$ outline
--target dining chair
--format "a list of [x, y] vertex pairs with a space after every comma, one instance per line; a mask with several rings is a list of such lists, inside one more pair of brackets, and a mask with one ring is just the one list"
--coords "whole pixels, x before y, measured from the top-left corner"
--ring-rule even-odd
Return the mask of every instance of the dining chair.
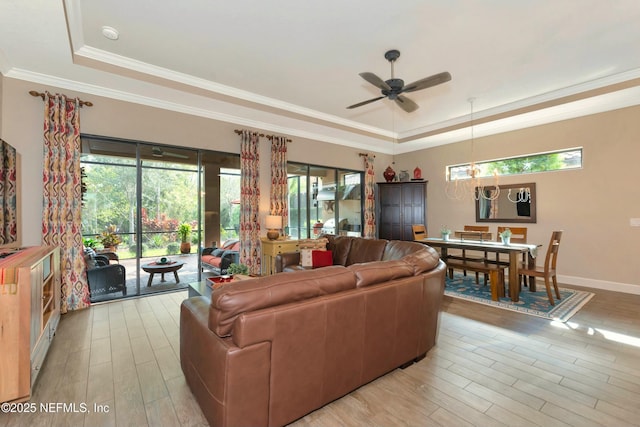
[[[450, 258], [459, 260], [475, 262], [486, 262], [487, 258], [487, 254], [485, 251], [484, 256], [473, 255], [469, 256], [466, 250], [462, 249], [461, 255], [456, 255], [450, 256]], [[464, 224], [463, 231], [478, 232], [489, 232], [489, 226], [465, 225]], [[479, 284], [479, 272], [477, 271], [475, 272], [476, 280], [476, 284]], [[466, 276], [467, 271], [463, 269], [463, 274]], [[486, 285], [488, 276], [485, 276], [485, 283]]]
[[515, 227], [497, 226], [497, 241], [500, 241], [500, 234], [506, 230], [507, 228], [511, 230], [512, 234], [510, 240], [511, 242], [516, 243], [527, 243], [527, 227]]
[[415, 240], [421, 240], [427, 237], [427, 232], [426, 228], [424, 224], [413, 224], [412, 226], [413, 238]]
[[555, 305], [553, 295], [550, 286], [552, 281], [554, 287], [556, 296], [558, 300], [561, 299], [557, 283], [556, 270], [558, 252], [563, 231], [554, 231], [552, 233], [548, 249], [546, 255], [544, 265], [540, 266], [529, 267], [528, 262], [523, 262], [519, 267], [519, 275], [525, 278], [528, 277], [540, 277], [544, 278], [547, 294], [551, 305]]
[[[506, 230], [506, 229], [510, 229], [512, 233], [510, 240], [510, 242], [515, 243], [527, 244], [527, 235], [528, 227], [516, 227], [498, 226], [497, 229], [497, 236], [496, 234], [497, 241], [501, 241], [500, 234]], [[500, 253], [496, 253], [496, 263], [508, 265], [508, 260], [500, 259]], [[528, 252], [522, 253], [522, 263], [527, 263], [528, 257]], [[524, 285], [527, 286], [527, 282], [524, 278]]]

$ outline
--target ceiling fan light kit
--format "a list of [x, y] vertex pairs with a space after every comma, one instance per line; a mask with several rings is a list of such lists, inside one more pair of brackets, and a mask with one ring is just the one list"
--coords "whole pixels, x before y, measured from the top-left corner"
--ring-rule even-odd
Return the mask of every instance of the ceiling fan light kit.
[[394, 101], [405, 111], [411, 113], [420, 107], [416, 103], [402, 94], [408, 92], [413, 92], [435, 86], [451, 80], [451, 76], [449, 72], [444, 72], [427, 77], [409, 84], [405, 85], [403, 79], [395, 78], [394, 71], [394, 62], [400, 57], [400, 52], [394, 49], [386, 52], [384, 56], [391, 63], [391, 78], [385, 81], [373, 73], [369, 72], [364, 72], [359, 74], [363, 79], [380, 89], [383, 96], [381, 96], [351, 105], [346, 109], [352, 109], [386, 98]]

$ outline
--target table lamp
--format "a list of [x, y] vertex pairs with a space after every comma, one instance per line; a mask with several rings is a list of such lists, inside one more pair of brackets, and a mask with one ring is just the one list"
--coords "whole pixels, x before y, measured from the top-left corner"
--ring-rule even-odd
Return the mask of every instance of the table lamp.
[[282, 227], [282, 217], [275, 215], [268, 215], [265, 221], [265, 225], [267, 229], [267, 238], [270, 240], [274, 240], [278, 239], [279, 235], [279, 231]]

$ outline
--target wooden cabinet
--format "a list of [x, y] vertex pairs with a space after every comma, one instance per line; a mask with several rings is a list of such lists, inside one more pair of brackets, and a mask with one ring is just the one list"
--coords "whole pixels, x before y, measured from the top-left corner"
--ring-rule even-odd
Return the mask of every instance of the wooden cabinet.
[[275, 273], [275, 258], [279, 253], [299, 252], [299, 245], [297, 240], [270, 240], [266, 238], [261, 238], [262, 257], [261, 262], [263, 275], [270, 275]]
[[413, 181], [405, 182], [378, 183], [377, 206], [378, 238], [392, 240], [413, 240], [413, 234], [411, 226], [415, 224], [424, 224], [427, 228], [427, 181]]
[[22, 401], [30, 398], [31, 390], [41, 368], [60, 319], [60, 263], [58, 247], [43, 246], [22, 249], [0, 261], [0, 349], [0, 402], [15, 401]]

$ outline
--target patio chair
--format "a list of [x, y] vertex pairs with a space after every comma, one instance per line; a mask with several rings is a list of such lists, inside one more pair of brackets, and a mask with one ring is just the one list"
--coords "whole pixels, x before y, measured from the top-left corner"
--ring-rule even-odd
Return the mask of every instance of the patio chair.
[[85, 251], [85, 259], [87, 267], [87, 277], [90, 293], [90, 301], [93, 302], [103, 299], [101, 297], [107, 294], [121, 292], [123, 296], [127, 296], [126, 281], [126, 271], [124, 266], [120, 264], [111, 264], [108, 256], [97, 254], [92, 251]]

